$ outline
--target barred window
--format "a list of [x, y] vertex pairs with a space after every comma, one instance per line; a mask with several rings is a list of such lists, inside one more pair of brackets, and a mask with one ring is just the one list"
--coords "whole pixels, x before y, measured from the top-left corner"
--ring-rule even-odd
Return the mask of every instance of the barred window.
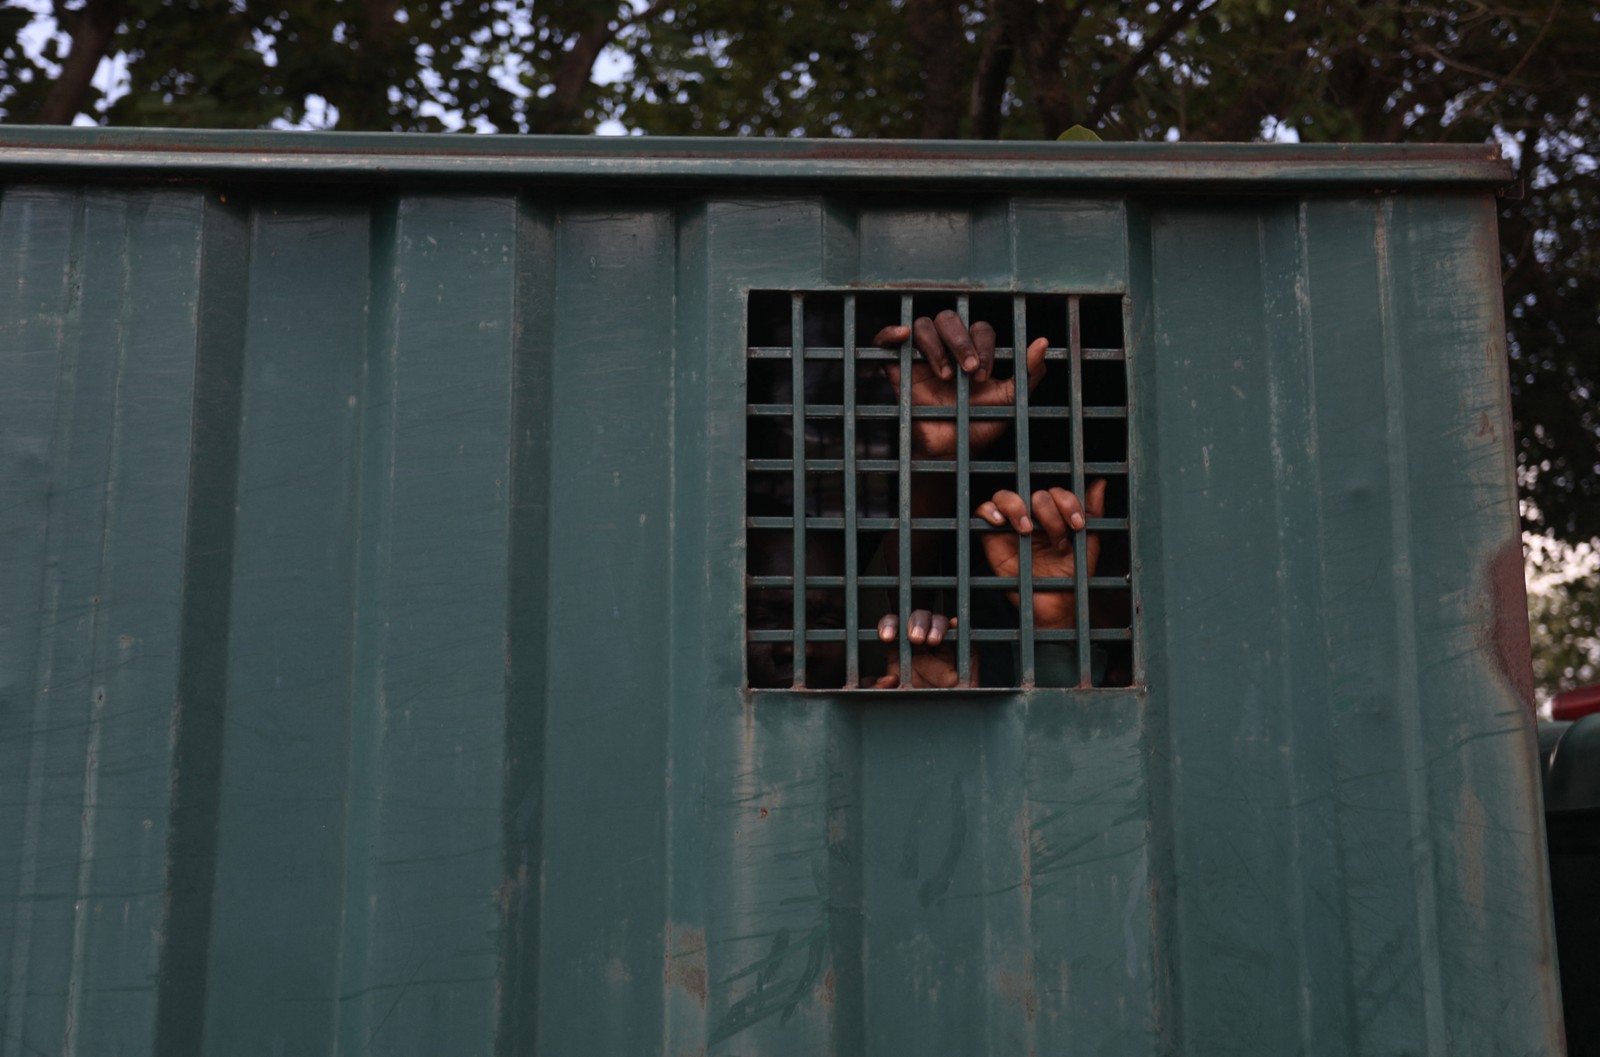
[[[1129, 398], [1123, 297], [1112, 295], [913, 292], [757, 291], [749, 294], [747, 326], [746, 591], [747, 680], [752, 688], [826, 689], [1126, 686], [1134, 682], [1134, 619], [1129, 506]], [[910, 339], [877, 341], [887, 327], [912, 327], [943, 312], [976, 335], [986, 323], [994, 335], [993, 371], [937, 376]], [[1073, 510], [1084, 518], [1081, 530], [1070, 526]]]

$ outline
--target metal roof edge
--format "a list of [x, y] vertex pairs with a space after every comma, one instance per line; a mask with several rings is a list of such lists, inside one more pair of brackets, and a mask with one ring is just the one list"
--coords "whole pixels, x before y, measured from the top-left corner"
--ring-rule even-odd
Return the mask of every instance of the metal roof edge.
[[474, 135], [36, 127], [0, 127], [0, 174], [70, 175], [120, 173], [175, 178], [364, 182], [495, 179], [571, 183], [793, 183], [797, 180], [969, 188], [975, 184], [1068, 186], [1281, 189], [1318, 186], [1376, 189], [1413, 185], [1489, 188], [1510, 183], [1513, 171], [1495, 144], [1400, 144], [1089, 143], [766, 138], [707, 138]]

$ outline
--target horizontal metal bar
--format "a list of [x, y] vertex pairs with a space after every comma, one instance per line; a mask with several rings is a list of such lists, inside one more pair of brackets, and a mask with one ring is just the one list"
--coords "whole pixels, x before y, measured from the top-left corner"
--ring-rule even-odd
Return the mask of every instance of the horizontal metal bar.
[[[748, 632], [746, 641], [754, 643], [787, 643], [793, 640], [793, 629], [761, 629]], [[1020, 640], [1020, 633], [1013, 629], [971, 629], [971, 638], [976, 641], [1003, 642], [1016, 642]], [[805, 642], [843, 642], [847, 640], [847, 632], [843, 629], [818, 629], [812, 628], [805, 633]], [[864, 642], [879, 641], [875, 627], [858, 629], [858, 641]], [[1070, 636], [1076, 635], [1071, 630], [1053, 633]], [[1071, 639], [1063, 639], [1059, 641], [1071, 641]]]
[[[785, 516], [759, 516], [746, 518], [747, 529], [793, 529], [793, 519]], [[1129, 526], [1128, 518], [1096, 518], [1087, 520], [1086, 529], [1093, 531], [1126, 531]], [[917, 530], [953, 530], [957, 527], [955, 518], [914, 518], [910, 527]], [[891, 531], [899, 528], [898, 518], [857, 518], [857, 527], [862, 530], [875, 531]], [[841, 529], [845, 526], [843, 517], [807, 516], [803, 522], [806, 529]], [[975, 530], [996, 531], [1009, 531], [977, 518], [970, 518], [970, 527]]]
[[[970, 630], [971, 640], [979, 642], [1020, 642], [1020, 632], [1015, 629], [974, 628]], [[746, 641], [753, 643], [790, 643], [794, 637], [793, 629], [757, 629], [747, 632]], [[1119, 642], [1131, 641], [1131, 630], [1126, 628], [1092, 628], [1089, 635], [1090, 642], [1114, 641]], [[1076, 629], [1036, 629], [1034, 633], [1035, 642], [1077, 642]], [[805, 633], [805, 642], [845, 642], [848, 635], [844, 629], [824, 629], [810, 628]], [[858, 641], [879, 641], [875, 627], [858, 629]]]
[[[788, 347], [750, 346], [747, 350], [747, 359], [786, 361], [794, 355]], [[855, 360], [870, 362], [895, 362], [898, 358], [898, 351], [858, 346], [855, 351]], [[836, 361], [843, 359], [843, 349], [835, 347], [807, 347], [804, 351], [805, 360]], [[1120, 361], [1126, 358], [1125, 351], [1120, 348], [1084, 349], [1084, 359]], [[1070, 351], [1063, 347], [1048, 347], [1045, 354], [1046, 360], [1066, 361], [1070, 359]], [[1009, 362], [1014, 358], [1011, 349], [996, 349], [994, 356], [995, 362]]]
[[76, 175], [87, 171], [152, 172], [168, 179], [200, 175], [266, 183], [305, 178], [383, 181], [422, 176], [469, 181], [493, 178], [558, 182], [587, 188], [604, 185], [726, 187], [742, 193], [754, 185], [803, 185], [813, 193], [842, 182], [900, 193], [909, 187], [939, 187], [973, 194], [987, 187], [1091, 188], [1102, 194], [1124, 195], [1137, 188], [1160, 188], [1179, 194], [1230, 189], [1280, 194], [1310, 188], [1385, 189], [1412, 185], [1488, 188], [1510, 183], [1514, 173], [1497, 144], [1296, 144], [983, 142], [757, 137], [440, 136], [432, 133], [395, 134], [99, 128], [3, 127], [0, 131], [0, 172], [52, 170]]
[[[957, 409], [952, 406], [915, 406], [910, 415], [914, 419], [954, 420]], [[750, 417], [789, 417], [793, 412], [791, 404], [749, 404], [746, 411]], [[1016, 413], [1010, 405], [971, 407], [969, 413], [972, 419], [1012, 419]], [[894, 405], [857, 405], [856, 417], [899, 420], [899, 410]], [[842, 405], [816, 404], [805, 406], [805, 417], [809, 419], [836, 419], [844, 417]], [[1127, 419], [1127, 407], [1083, 407], [1083, 418], [1102, 419]], [[1028, 414], [1030, 419], [1070, 419], [1070, 408], [1053, 407], [1031, 407]]]
[[[755, 589], [793, 589], [793, 578], [786, 576], [759, 575], [746, 577], [748, 586]], [[1018, 589], [1017, 577], [972, 576], [969, 581], [974, 588], [991, 588]], [[1076, 585], [1073, 577], [1035, 577], [1033, 582], [1035, 590], [1070, 590]], [[910, 579], [913, 587], [950, 588], [957, 586], [958, 578], [953, 576], [914, 576]], [[846, 578], [841, 576], [806, 576], [805, 581], [806, 589], [838, 589], [846, 586]], [[1128, 576], [1089, 578], [1090, 589], [1127, 589], [1132, 585]], [[898, 579], [892, 576], [860, 576], [855, 579], [861, 588], [891, 588], [897, 585]]]
[[[790, 473], [791, 461], [787, 459], [752, 459], [747, 461], [747, 469], [752, 472]], [[1124, 462], [1090, 462], [1083, 464], [1087, 473], [1099, 475], [1121, 475], [1128, 473], [1128, 464]], [[1016, 473], [1017, 463], [1009, 461], [973, 461], [971, 473]], [[913, 460], [913, 467], [916, 472], [954, 473], [957, 468], [956, 462], [947, 460]], [[859, 472], [895, 473], [899, 464], [894, 460], [855, 460], [855, 467]], [[809, 472], [843, 472], [844, 459], [805, 459], [805, 469]], [[1071, 472], [1072, 463], [1057, 461], [1030, 461], [1028, 465], [1032, 472], [1065, 474]]]

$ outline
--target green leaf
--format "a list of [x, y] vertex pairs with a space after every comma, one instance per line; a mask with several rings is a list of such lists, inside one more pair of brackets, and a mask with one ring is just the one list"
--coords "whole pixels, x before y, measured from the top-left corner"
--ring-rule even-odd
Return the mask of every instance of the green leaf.
[[1102, 142], [1101, 137], [1092, 130], [1080, 124], [1076, 124], [1059, 135], [1056, 140], [1063, 142]]

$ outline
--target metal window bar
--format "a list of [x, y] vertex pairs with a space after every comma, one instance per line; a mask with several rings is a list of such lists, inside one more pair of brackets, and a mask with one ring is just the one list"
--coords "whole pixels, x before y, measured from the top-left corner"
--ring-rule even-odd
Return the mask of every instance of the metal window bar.
[[[1031, 502], [1029, 426], [1030, 422], [1029, 389], [1026, 362], [1026, 350], [1028, 346], [1026, 296], [1018, 295], [1013, 298], [1014, 401], [1017, 489], [1025, 504]], [[1035, 659], [1034, 650], [1032, 548], [1031, 541], [1018, 537], [1019, 642], [1018, 679], [1021, 687], [1030, 688], [1035, 685]], [[1076, 458], [1077, 448], [1072, 453]]]
[[[972, 588], [1016, 588], [1018, 580], [1014, 577], [994, 576], [973, 576], [968, 579]], [[1077, 582], [1071, 577], [1036, 577], [1033, 584], [1037, 590], [1071, 591]], [[892, 589], [898, 586], [898, 576], [858, 576], [853, 578], [858, 588], [867, 589], [877, 588]], [[784, 576], [757, 575], [748, 578], [750, 588], [787, 588], [791, 586], [791, 578]], [[807, 589], [844, 588], [846, 581], [845, 576], [808, 576], [804, 582]], [[918, 576], [915, 585], [923, 587], [953, 589], [957, 587], [957, 577], [951, 576]], [[1091, 589], [1125, 589], [1130, 585], [1127, 577], [1092, 577], [1088, 582]], [[875, 632], [868, 632], [868, 638], [875, 637]]]
[[[1121, 345], [1117, 359], [1121, 362], [1122, 388], [1122, 400], [1126, 410], [1123, 458], [1125, 466], [1123, 473], [1127, 490], [1128, 542], [1131, 551], [1134, 480], [1131, 471], [1133, 459], [1133, 421], [1134, 401], [1133, 380], [1128, 359], [1134, 331], [1133, 305], [1130, 297], [1124, 295], [1121, 299], [1120, 311], [1121, 323]], [[1143, 682], [1142, 644], [1134, 644], [1129, 649], [1130, 682]], [[1139, 596], [1133, 578], [1134, 565], [1131, 553], [1126, 585], [1131, 603]], [[1129, 611], [1129, 643], [1133, 643], [1132, 626], [1136, 619], [1134, 612]], [[1088, 359], [1088, 349], [1083, 353]]]
[[[910, 527], [920, 530], [956, 530], [958, 519], [943, 517], [918, 517], [910, 519]], [[875, 518], [858, 516], [857, 523], [860, 529], [867, 531], [895, 531], [902, 527], [902, 518]], [[761, 529], [789, 529], [794, 520], [786, 516], [755, 516], [747, 518], [747, 527]], [[809, 516], [804, 519], [806, 528], [821, 530], [842, 530], [845, 526], [844, 518], [836, 516]], [[1126, 531], [1129, 523], [1127, 518], [1104, 518], [1088, 519], [1088, 529]], [[968, 522], [971, 527], [982, 530], [994, 530], [992, 525], [972, 517]]]
[[[1085, 504], [1089, 476], [1129, 475], [1130, 459], [1087, 461], [1084, 422], [1092, 419], [1128, 420], [1131, 400], [1125, 395], [1120, 406], [1085, 406], [1084, 361], [1127, 362], [1126, 338], [1120, 348], [1084, 348], [1081, 295], [1065, 295], [1068, 346], [1047, 349], [1046, 359], [1065, 361], [1068, 368], [1068, 406], [1031, 407], [1027, 375], [1028, 317], [1026, 294], [1013, 295], [1013, 348], [996, 350], [995, 360], [1013, 362], [1015, 399], [1012, 407], [972, 407], [969, 376], [957, 366], [954, 407], [914, 406], [911, 375], [916, 354], [911, 336], [895, 350], [857, 347], [857, 295], [844, 293], [841, 348], [807, 348], [805, 338], [806, 293], [791, 291], [790, 348], [749, 347], [747, 360], [789, 358], [792, 399], [786, 404], [746, 404], [749, 418], [784, 416], [791, 422], [790, 459], [751, 458], [746, 472], [788, 473], [791, 481], [791, 517], [746, 516], [749, 529], [788, 529], [792, 540], [793, 571], [791, 576], [750, 576], [748, 589], [789, 588], [792, 595], [792, 627], [785, 630], [749, 629], [747, 642], [788, 642], [793, 650], [793, 688], [807, 687], [806, 643], [845, 642], [846, 688], [861, 686], [861, 643], [876, 640], [876, 627], [861, 624], [860, 591], [893, 588], [898, 596], [900, 631], [897, 642], [901, 689], [913, 685], [912, 645], [907, 634], [916, 589], [955, 591], [959, 685], [973, 686], [972, 648], [975, 643], [1006, 642], [1017, 646], [1021, 687], [1036, 685], [1036, 643], [1075, 643], [1081, 687], [1091, 685], [1092, 642], [1132, 643], [1132, 627], [1091, 628], [1089, 590], [1131, 590], [1131, 571], [1119, 576], [1089, 576], [1087, 532], [1074, 533], [1074, 575], [1034, 580], [1032, 541], [1019, 540], [1017, 576], [973, 576], [971, 566], [972, 531], [998, 531], [972, 514], [972, 473], [1014, 474], [1016, 491], [1030, 504], [1034, 473], [1070, 475], [1071, 489]], [[955, 531], [957, 566], [954, 576], [916, 574], [912, 544], [913, 531]], [[956, 517], [913, 517], [914, 472], [954, 473]], [[858, 405], [859, 364], [898, 358], [901, 371], [896, 405]], [[973, 627], [972, 589], [1015, 589], [1019, 596], [1017, 629]], [[1015, 432], [1015, 459], [973, 460], [970, 434], [973, 420], [1011, 418]], [[918, 418], [955, 420], [955, 460], [913, 460], [913, 428]], [[844, 530], [843, 576], [807, 576], [807, 530]], [[898, 478], [897, 517], [861, 516], [858, 474], [894, 472]], [[899, 566], [889, 577], [860, 575], [860, 532], [893, 532], [898, 543]], [[858, 458], [859, 420], [892, 416], [897, 419], [899, 446], [894, 459]], [[1068, 429], [1068, 461], [1031, 459], [1029, 423], [1036, 419], [1064, 419]], [[1042, 630], [1034, 625], [1034, 592], [1073, 590], [1075, 628]], [[837, 361], [843, 369], [840, 405], [807, 404], [806, 362]], [[806, 591], [844, 589], [844, 629], [809, 628]], [[807, 420], [839, 418], [842, 428], [840, 459], [807, 457]], [[808, 485], [842, 472], [842, 516], [808, 512]], [[1129, 517], [1086, 517], [1087, 530], [1128, 532]], [[909, 331], [914, 319], [913, 295], [900, 295], [900, 319]], [[970, 325], [970, 297], [959, 294], [956, 307], [964, 325]], [[1128, 334], [1128, 301], [1122, 299], [1123, 335]]]
[[[1070, 436], [1073, 491], [1081, 503], [1086, 504], [1084, 457], [1081, 339], [1081, 306], [1079, 297], [1071, 296], [1068, 302], [1069, 321], [1071, 437]], [[1074, 597], [1076, 612], [1075, 628], [1079, 633], [1076, 638], [1079, 679], [1079, 687], [1086, 687], [1092, 684], [1091, 632], [1089, 610], [1087, 556], [1087, 532], [1076, 532], [1074, 536]], [[1084, 512], [1085, 524], [1089, 523], [1089, 513], [1085, 504]]]
[[911, 510], [912, 392], [913, 346], [910, 331], [914, 321], [912, 295], [904, 294], [901, 298], [901, 325], [908, 330], [906, 340], [900, 345], [898, 459], [899, 463], [898, 528], [898, 630], [899, 685], [903, 690], [912, 686], [912, 652], [908, 631], [912, 605], [912, 517]]
[[[856, 688], [860, 685], [859, 644], [858, 536], [856, 490], [856, 430], [855, 295], [846, 295], [844, 299], [843, 343], [843, 395], [844, 407], [843, 430], [843, 504], [845, 561], [844, 570], [846, 640], [846, 688]], [[795, 590], [800, 593], [807, 582], [796, 580]]]
[[[971, 622], [970, 572], [971, 549], [970, 434], [969, 375], [958, 363], [955, 368], [957, 406], [956, 427], [956, 490], [955, 505], [958, 534], [957, 543], [957, 635], [958, 685], [965, 687], [972, 685], [971, 666], [970, 628]], [[957, 304], [958, 314], [963, 326], [970, 328], [968, 295], [960, 295]]]
[[[959, 410], [951, 406], [915, 406], [910, 417], [916, 419], [955, 419]], [[1014, 415], [1013, 409], [1002, 406], [970, 406], [968, 412], [971, 419], [1011, 419]], [[787, 417], [791, 412], [791, 404], [750, 404], [747, 413], [753, 417]], [[1125, 419], [1128, 411], [1123, 407], [1084, 407], [1081, 416], [1086, 419]], [[843, 418], [844, 409], [842, 404], [814, 404], [807, 408], [812, 418]], [[858, 406], [857, 413], [859, 418], [898, 418], [897, 409], [893, 407]], [[1032, 418], [1071, 418], [1071, 408], [1040, 406], [1032, 409]]]
[[804, 589], [806, 578], [806, 545], [805, 532], [807, 519], [805, 478], [806, 432], [805, 414], [804, 295], [796, 292], [791, 298], [791, 392], [790, 407], [792, 415], [792, 520], [791, 535], [793, 547], [792, 629], [793, 641], [792, 679], [794, 687], [803, 688], [806, 683], [806, 593]]
[[[856, 362], [898, 362], [898, 351], [882, 349], [874, 346], [859, 346], [852, 352]], [[1101, 348], [1085, 346], [1081, 351], [1083, 361], [1119, 361], [1125, 359], [1125, 350], [1121, 348]], [[753, 346], [748, 348], [748, 360], [787, 360], [791, 358], [791, 348]], [[810, 360], [843, 360], [844, 350], [838, 347], [814, 347], [806, 349], [806, 358]], [[1071, 356], [1067, 347], [1049, 346], [1046, 351], [1045, 360], [1066, 362]], [[994, 355], [997, 362], [1009, 362], [1015, 357], [1013, 349], [997, 348]]]
[[[972, 460], [968, 469], [972, 474], [990, 473], [1016, 474], [1016, 462], [993, 460]], [[853, 465], [858, 473], [895, 473], [899, 464], [896, 460], [874, 460], [856, 458]], [[785, 459], [749, 459], [746, 466], [749, 470], [757, 472], [791, 472], [792, 460]], [[1086, 461], [1083, 465], [1086, 474], [1122, 474], [1127, 472], [1127, 463], [1123, 461]], [[808, 473], [842, 472], [846, 464], [844, 459], [808, 458], [804, 462]], [[1029, 467], [1036, 473], [1070, 474], [1073, 464], [1069, 461], [1054, 461], [1032, 460]], [[949, 460], [919, 460], [916, 465], [917, 473], [939, 472], [952, 473], [958, 468], [956, 462]], [[1007, 408], [1009, 418], [1013, 409]]]
[[[1017, 642], [1017, 633], [1009, 629], [972, 629], [972, 640], [978, 642]], [[792, 640], [792, 631], [788, 629], [751, 629], [747, 637], [748, 642], [788, 642]], [[1075, 629], [1039, 629], [1034, 633], [1038, 642], [1072, 642], [1078, 639]], [[1103, 628], [1092, 631], [1092, 641], [1119, 642], [1131, 641], [1131, 630], [1127, 628]], [[846, 633], [843, 629], [812, 629], [806, 633], [806, 642], [844, 642]], [[861, 641], [873, 641], [876, 633], [869, 629], [861, 629], [857, 632]]]

